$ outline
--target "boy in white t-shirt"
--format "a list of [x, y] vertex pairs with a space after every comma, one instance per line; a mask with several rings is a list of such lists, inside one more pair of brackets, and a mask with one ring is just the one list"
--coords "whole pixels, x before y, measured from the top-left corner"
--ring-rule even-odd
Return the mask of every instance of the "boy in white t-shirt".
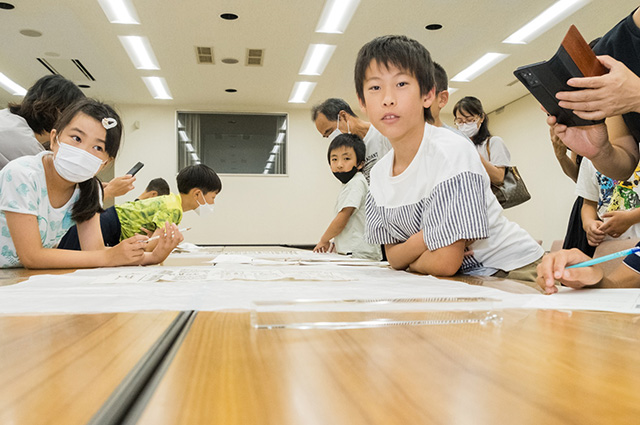
[[370, 179], [370, 190], [366, 204], [367, 222], [365, 237], [371, 244], [384, 244], [391, 267], [442, 276], [449, 276], [458, 272], [480, 275], [498, 275], [515, 279], [535, 281], [535, 268], [544, 251], [526, 231], [502, 216], [502, 209], [491, 191], [489, 178], [473, 146], [464, 138], [446, 129], [435, 127], [425, 123], [424, 109], [429, 108], [434, 98], [433, 64], [428, 51], [418, 42], [403, 36], [386, 36], [377, 38], [363, 46], [356, 61], [355, 74], [356, 91], [363, 110], [377, 129], [390, 140], [393, 149], [372, 168]]
[[362, 171], [365, 161], [366, 148], [362, 139], [353, 134], [340, 134], [331, 141], [328, 151], [328, 160], [334, 176], [343, 183], [336, 202], [335, 211], [336, 215], [314, 249], [314, 252], [328, 252], [332, 250], [331, 240], [333, 239], [335, 246], [335, 251], [341, 254], [351, 254], [356, 258], [364, 258], [379, 261], [382, 257], [380, 246], [367, 243], [364, 239], [365, 221], [365, 206], [368, 186]]
[[625, 181], [614, 180], [598, 172], [590, 160], [583, 158], [581, 163], [576, 186], [576, 194], [584, 199], [581, 212], [583, 225], [589, 245], [598, 246], [601, 242], [615, 238], [625, 239], [629, 238], [640, 239], [640, 181], [640, 165], [635, 171], [631, 177]]

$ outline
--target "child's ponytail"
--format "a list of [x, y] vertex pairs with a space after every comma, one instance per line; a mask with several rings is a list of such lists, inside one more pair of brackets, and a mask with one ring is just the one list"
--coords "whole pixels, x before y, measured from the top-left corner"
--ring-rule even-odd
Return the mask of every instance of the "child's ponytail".
[[97, 213], [101, 213], [104, 212], [101, 200], [103, 196], [103, 191], [102, 184], [97, 177], [94, 177], [77, 185], [79, 186], [80, 192], [78, 199], [72, 209], [72, 219], [77, 223], [81, 223], [90, 219]]

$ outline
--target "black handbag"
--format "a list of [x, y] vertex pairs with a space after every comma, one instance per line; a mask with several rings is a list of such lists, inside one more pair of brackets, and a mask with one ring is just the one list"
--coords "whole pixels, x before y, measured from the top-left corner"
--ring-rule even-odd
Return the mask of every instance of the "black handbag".
[[[501, 185], [496, 185], [491, 182], [491, 188], [501, 206], [505, 209], [510, 208], [528, 201], [531, 197], [520, 174], [515, 166], [507, 166], [505, 169], [505, 174], [503, 182]], [[487, 142], [487, 151], [490, 163], [490, 158], [489, 139]]]

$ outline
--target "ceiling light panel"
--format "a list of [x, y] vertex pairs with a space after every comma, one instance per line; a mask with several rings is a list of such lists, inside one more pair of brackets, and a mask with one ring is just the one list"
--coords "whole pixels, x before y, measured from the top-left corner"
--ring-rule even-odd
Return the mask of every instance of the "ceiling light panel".
[[341, 34], [345, 32], [347, 27], [361, 0], [326, 0], [325, 5], [315, 31], [319, 33], [334, 33]]
[[317, 83], [315, 82], [296, 82], [292, 90], [288, 103], [305, 103], [307, 102]]
[[322, 74], [336, 48], [336, 45], [318, 44], [310, 44], [299, 72], [300, 75], [313, 75], [318, 76]]
[[109, 21], [115, 24], [140, 24], [140, 21], [134, 6], [130, 0], [98, 0], [98, 1]]
[[1, 87], [8, 92], [13, 95], [22, 96], [26, 95], [27, 90], [22, 87], [10, 79], [2, 73], [0, 73], [0, 87]]
[[165, 78], [159, 77], [142, 77], [143, 80], [149, 91], [152, 95], [154, 99], [164, 99], [166, 100], [173, 99], [170, 92], [167, 84]]
[[453, 77], [450, 81], [461, 82], [469, 82], [510, 55], [499, 53], [487, 53], [471, 65]]
[[533, 40], [556, 24], [575, 12], [590, 2], [590, 0], [559, 0], [521, 28], [509, 36], [503, 43], [512, 44], [526, 44]]
[[134, 65], [137, 69], [152, 70], [159, 70], [160, 68], [149, 41], [147, 37], [141, 36], [119, 36], [119, 38]]

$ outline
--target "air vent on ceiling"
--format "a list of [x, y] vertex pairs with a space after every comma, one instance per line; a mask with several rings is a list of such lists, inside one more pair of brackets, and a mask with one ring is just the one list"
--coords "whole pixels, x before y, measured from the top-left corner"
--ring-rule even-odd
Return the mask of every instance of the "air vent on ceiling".
[[246, 64], [248, 66], [262, 66], [264, 58], [264, 49], [247, 49]]
[[213, 51], [214, 50], [210, 47], [206, 47], [196, 46], [196, 50], [197, 62], [199, 64], [214, 64]]
[[93, 76], [80, 60], [76, 59], [52, 59], [36, 58], [47, 70], [53, 74], [61, 75], [70, 80], [75, 82], [82, 81], [96, 81]]

